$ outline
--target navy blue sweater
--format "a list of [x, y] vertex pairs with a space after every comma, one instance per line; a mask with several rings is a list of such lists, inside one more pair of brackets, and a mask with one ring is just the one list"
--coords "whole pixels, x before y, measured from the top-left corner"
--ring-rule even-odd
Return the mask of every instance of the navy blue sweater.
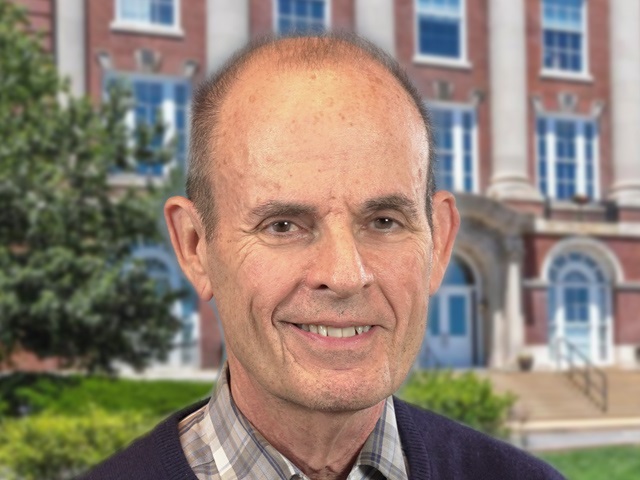
[[[512, 446], [429, 411], [422, 410], [394, 398], [397, 423], [402, 444], [409, 466], [409, 477], [413, 480], [501, 480], [505, 479], [528, 480], [560, 480], [565, 478], [544, 462]], [[109, 459], [81, 478], [81, 480], [197, 480], [184, 456], [178, 436], [178, 425], [181, 419], [202, 406], [203, 401], [173, 415], [161, 423], [151, 432]]]

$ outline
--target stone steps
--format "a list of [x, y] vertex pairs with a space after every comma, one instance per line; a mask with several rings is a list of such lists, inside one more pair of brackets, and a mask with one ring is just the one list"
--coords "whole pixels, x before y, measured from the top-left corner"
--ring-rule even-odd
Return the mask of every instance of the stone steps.
[[518, 422], [601, 418], [640, 417], [640, 371], [607, 370], [609, 403], [607, 412], [603, 412], [595, 402], [586, 397], [579, 385], [570, 380], [566, 374], [558, 372], [514, 372], [486, 371], [483, 375], [489, 378], [498, 392], [512, 392], [519, 398], [513, 410], [512, 420]]

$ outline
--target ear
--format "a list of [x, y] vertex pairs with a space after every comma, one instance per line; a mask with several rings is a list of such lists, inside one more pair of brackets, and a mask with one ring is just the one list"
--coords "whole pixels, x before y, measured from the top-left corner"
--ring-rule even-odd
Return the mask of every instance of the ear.
[[460, 222], [459, 214], [455, 204], [455, 198], [449, 191], [437, 191], [432, 199], [433, 229], [432, 235], [433, 243], [433, 252], [430, 282], [430, 293], [433, 294], [438, 289], [440, 285], [449, 262], [456, 235], [458, 231]]
[[183, 197], [175, 196], [165, 201], [164, 214], [173, 247], [182, 270], [194, 287], [200, 298], [205, 301], [211, 300], [212, 295], [211, 283], [207, 274], [207, 252], [205, 234], [205, 230], [199, 215], [191, 201]]

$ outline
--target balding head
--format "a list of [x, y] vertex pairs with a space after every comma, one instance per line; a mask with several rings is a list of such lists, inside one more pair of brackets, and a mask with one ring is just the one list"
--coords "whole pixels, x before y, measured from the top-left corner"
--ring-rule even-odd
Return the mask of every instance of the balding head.
[[[193, 98], [192, 109], [190, 149], [186, 191], [188, 199], [192, 200], [204, 224], [207, 237], [211, 237], [217, 219], [213, 177], [217, 174], [225, 133], [235, 128], [236, 117], [223, 115], [226, 103], [239, 101], [233, 95], [234, 88], [240, 83], [252, 82], [257, 73], [262, 77], [277, 73], [305, 70], [331, 69], [337, 72], [358, 69], [357, 74], [363, 78], [372, 77], [398, 90], [413, 107], [421, 122], [428, 151], [433, 153], [433, 140], [428, 113], [417, 91], [396, 61], [383, 51], [357, 36], [331, 33], [320, 36], [305, 37], [265, 38], [252, 43], [235, 55], [223, 69], [199, 86]], [[426, 167], [426, 209], [429, 225], [432, 226], [431, 199], [435, 189], [433, 158], [429, 158]]]

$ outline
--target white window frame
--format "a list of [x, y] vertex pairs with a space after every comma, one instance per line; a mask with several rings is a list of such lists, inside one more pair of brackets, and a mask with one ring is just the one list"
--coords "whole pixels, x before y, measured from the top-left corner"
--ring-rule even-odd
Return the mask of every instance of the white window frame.
[[[479, 193], [478, 165], [479, 161], [478, 134], [478, 114], [477, 109], [474, 105], [445, 102], [432, 102], [427, 103], [429, 111], [440, 110], [445, 110], [450, 111], [454, 114], [453, 135], [453, 187], [451, 191], [465, 193]], [[463, 113], [471, 113], [473, 117], [473, 125], [471, 135], [472, 144], [471, 153], [472, 157], [471, 166], [472, 183], [471, 190], [465, 190], [464, 179], [464, 140]]]
[[[272, 5], [273, 31], [277, 34], [282, 34], [279, 30], [279, 0], [273, 0]], [[323, 0], [325, 4], [324, 29], [328, 31], [331, 27], [332, 0]]]
[[460, 0], [460, 56], [457, 58], [453, 58], [424, 54], [420, 50], [419, 39], [420, 35], [419, 22], [421, 13], [420, 10], [419, 0], [413, 0], [414, 12], [414, 50], [415, 52], [413, 60], [416, 63], [420, 63], [439, 66], [469, 70], [472, 66], [468, 58], [467, 38], [468, 36], [467, 27], [467, 0]]
[[154, 35], [169, 36], [175, 36], [180, 37], [184, 36], [184, 32], [181, 27], [181, 0], [173, 0], [174, 4], [174, 22], [172, 26], [158, 24], [148, 21], [139, 21], [123, 18], [120, 15], [124, 2], [128, 2], [133, 0], [115, 0], [114, 7], [114, 19], [109, 27], [114, 31], [136, 32]]
[[541, 30], [540, 34], [541, 54], [541, 77], [546, 78], [552, 78], [579, 81], [588, 82], [592, 82], [594, 77], [590, 74], [589, 53], [589, 40], [588, 19], [589, 17], [588, 0], [583, 1], [582, 23], [581, 27], [582, 41], [581, 61], [582, 67], [582, 71], [565, 70], [557, 68], [546, 68], [544, 61], [545, 50], [544, 37], [545, 30], [544, 19], [544, 14], [545, 0], [540, 0], [540, 22]]
[[536, 164], [536, 187], [539, 188], [541, 180], [539, 164], [540, 158], [539, 144], [538, 121], [544, 118], [546, 125], [545, 146], [546, 150], [547, 192], [540, 193], [552, 200], [570, 202], [572, 199], [558, 199], [556, 185], [556, 134], [555, 121], [570, 121], [576, 123], [576, 141], [575, 145], [576, 153], [576, 195], [587, 195], [586, 154], [586, 144], [585, 125], [592, 123], [594, 128], [593, 143], [593, 197], [589, 198], [590, 202], [600, 200], [600, 162], [599, 127], [597, 118], [574, 115], [548, 114], [538, 114], [536, 118], [535, 126]]
[[[152, 81], [162, 83], [163, 87], [163, 96], [161, 108], [162, 117], [165, 123], [165, 128], [163, 144], [166, 147], [176, 134], [177, 129], [175, 122], [175, 118], [177, 109], [173, 96], [166, 93], [178, 84], [184, 84], [187, 88], [187, 100], [185, 104], [185, 126], [184, 133], [186, 140], [188, 140], [189, 136], [190, 100], [192, 87], [188, 78], [184, 77], [112, 71], [105, 76], [103, 84], [103, 94], [106, 94], [106, 87], [112, 79], [122, 80], [132, 86], [135, 81]], [[135, 98], [134, 103], [125, 116], [125, 125], [133, 132], [136, 126], [135, 119]], [[175, 155], [171, 161], [163, 165], [162, 174], [157, 177], [161, 178], [167, 178], [170, 171], [180, 165]], [[146, 177], [147, 175], [138, 173], [135, 175]], [[185, 146], [188, 151], [188, 141], [186, 141]], [[186, 158], [189, 152], [185, 152]]]

